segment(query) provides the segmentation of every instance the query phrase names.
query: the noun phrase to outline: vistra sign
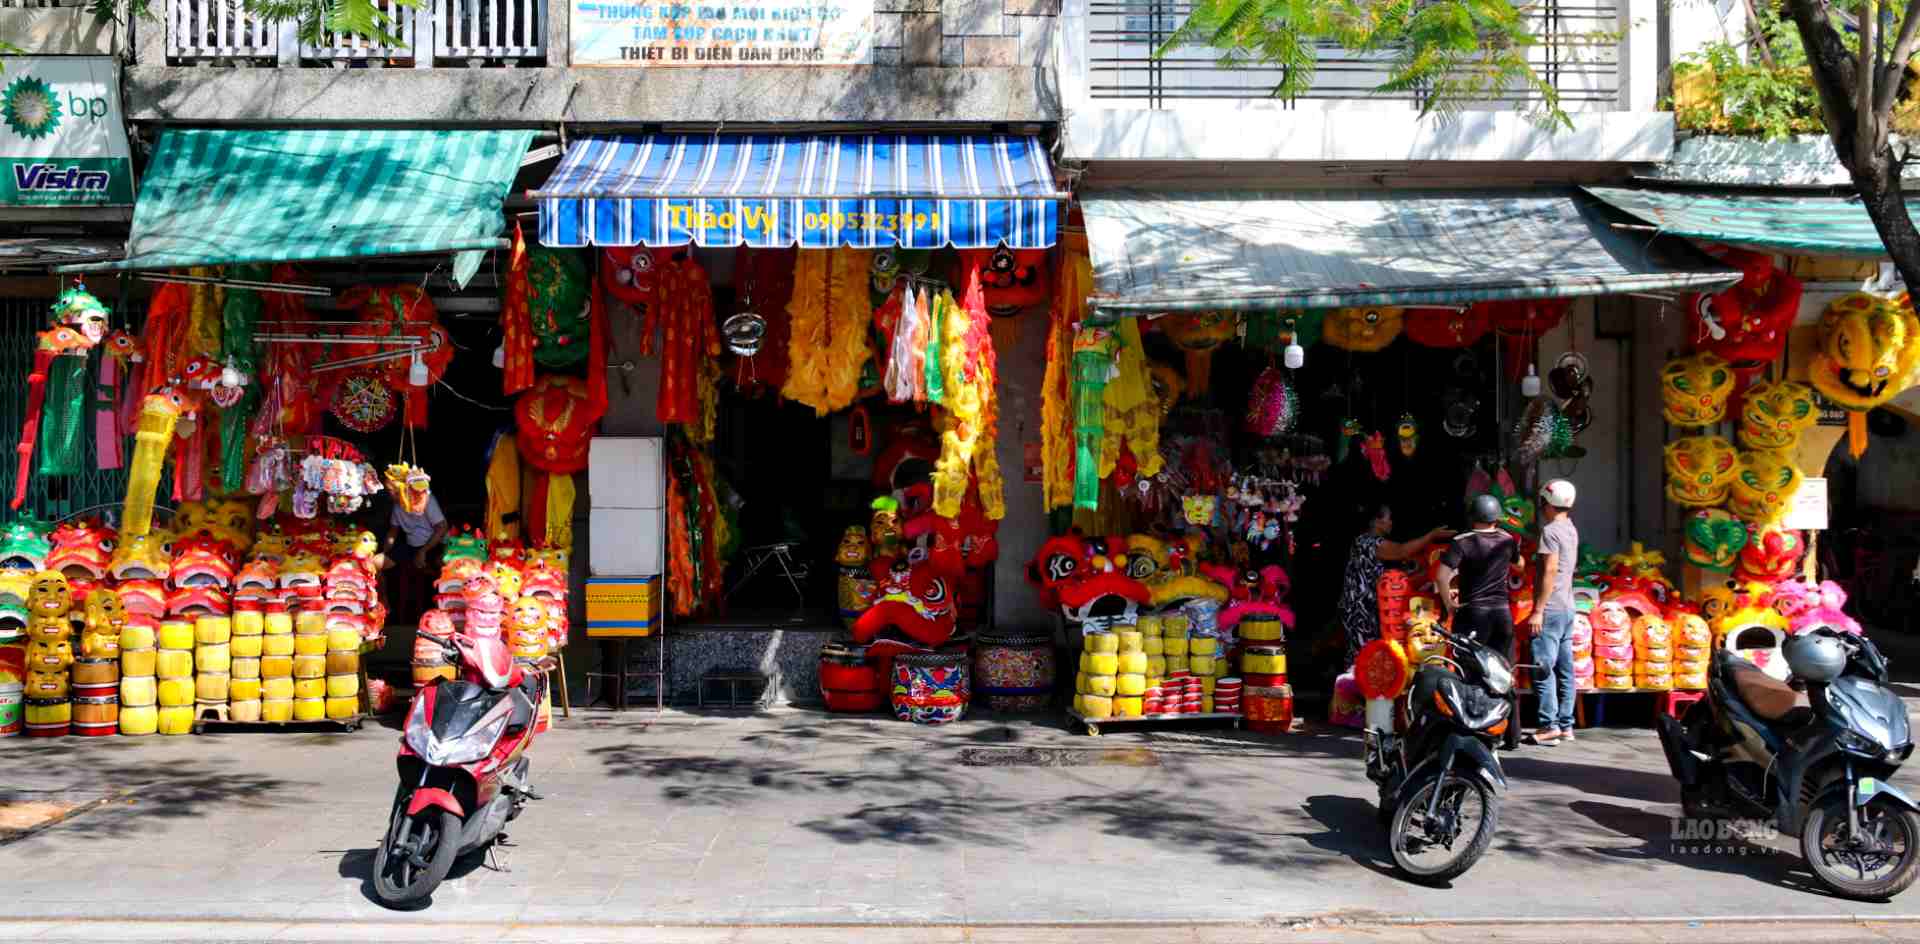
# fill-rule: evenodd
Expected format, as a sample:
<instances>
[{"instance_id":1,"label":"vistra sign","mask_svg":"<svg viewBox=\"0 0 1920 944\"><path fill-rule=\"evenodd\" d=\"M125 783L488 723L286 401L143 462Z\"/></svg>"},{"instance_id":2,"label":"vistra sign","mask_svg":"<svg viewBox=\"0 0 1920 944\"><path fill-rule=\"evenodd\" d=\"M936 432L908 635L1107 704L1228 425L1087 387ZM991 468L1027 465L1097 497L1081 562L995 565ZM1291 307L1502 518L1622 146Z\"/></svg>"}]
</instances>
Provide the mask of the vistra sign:
<instances>
[{"instance_id":1,"label":"vistra sign","mask_svg":"<svg viewBox=\"0 0 1920 944\"><path fill-rule=\"evenodd\" d=\"M118 64L111 57L29 57L0 58L0 165L0 206L79 207L130 205L134 198L129 146L119 96Z\"/></svg>"}]
</instances>

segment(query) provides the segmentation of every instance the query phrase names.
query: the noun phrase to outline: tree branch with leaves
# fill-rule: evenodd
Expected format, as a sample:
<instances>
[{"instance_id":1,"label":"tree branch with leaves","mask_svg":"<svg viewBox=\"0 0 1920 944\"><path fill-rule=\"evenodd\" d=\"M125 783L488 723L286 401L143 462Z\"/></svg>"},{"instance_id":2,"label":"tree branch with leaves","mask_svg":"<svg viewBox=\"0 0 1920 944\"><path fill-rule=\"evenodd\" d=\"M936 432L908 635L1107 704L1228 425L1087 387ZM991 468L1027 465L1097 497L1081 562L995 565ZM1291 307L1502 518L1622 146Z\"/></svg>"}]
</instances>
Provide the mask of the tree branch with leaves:
<instances>
[{"instance_id":1,"label":"tree branch with leaves","mask_svg":"<svg viewBox=\"0 0 1920 944\"><path fill-rule=\"evenodd\" d=\"M403 42L395 32L398 25L393 16L371 0L241 0L240 7L251 15L267 21L295 23L300 40L317 45L325 43L329 34L354 36L380 45L397 46ZM88 0L88 9L100 23L153 18L152 0ZM394 0L402 8L416 7L421 0Z\"/></svg>"}]
</instances>

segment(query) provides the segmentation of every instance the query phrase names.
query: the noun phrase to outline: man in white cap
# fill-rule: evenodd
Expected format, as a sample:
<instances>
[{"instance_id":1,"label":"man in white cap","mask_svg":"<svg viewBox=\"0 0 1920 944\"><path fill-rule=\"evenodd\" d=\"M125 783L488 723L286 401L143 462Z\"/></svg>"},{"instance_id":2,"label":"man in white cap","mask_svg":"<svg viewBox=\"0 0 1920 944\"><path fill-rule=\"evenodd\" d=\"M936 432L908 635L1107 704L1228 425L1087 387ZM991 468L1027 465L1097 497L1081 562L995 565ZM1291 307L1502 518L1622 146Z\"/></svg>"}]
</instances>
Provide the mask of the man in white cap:
<instances>
[{"instance_id":1,"label":"man in white cap","mask_svg":"<svg viewBox=\"0 0 1920 944\"><path fill-rule=\"evenodd\" d=\"M1539 542L1540 569L1530 624L1533 659L1538 668L1534 684L1539 704L1534 744L1549 746L1574 739L1575 686L1571 632L1575 612L1571 590L1578 559L1578 535L1570 514L1575 502L1575 486L1565 479L1553 479L1540 488L1542 526Z\"/></svg>"}]
</instances>

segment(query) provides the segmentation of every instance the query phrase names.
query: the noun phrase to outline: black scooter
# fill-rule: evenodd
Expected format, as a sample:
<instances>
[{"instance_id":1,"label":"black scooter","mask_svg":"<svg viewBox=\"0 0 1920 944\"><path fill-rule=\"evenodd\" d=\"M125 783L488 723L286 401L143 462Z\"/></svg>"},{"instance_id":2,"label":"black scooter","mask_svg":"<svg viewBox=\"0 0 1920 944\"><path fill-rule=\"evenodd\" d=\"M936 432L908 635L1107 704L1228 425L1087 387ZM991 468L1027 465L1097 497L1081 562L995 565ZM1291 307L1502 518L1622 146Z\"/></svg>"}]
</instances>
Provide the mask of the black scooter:
<instances>
[{"instance_id":1,"label":"black scooter","mask_svg":"<svg viewBox=\"0 0 1920 944\"><path fill-rule=\"evenodd\" d=\"M1681 784L1683 809L1688 818L1770 818L1785 835L1799 835L1802 853L1817 879L1839 897L1882 901L1908 888L1920 874L1920 806L1887 781L1914 750L1904 703L1888 686L1887 662L1867 638L1823 628L1811 631L1837 637L1849 651L1844 670L1827 682L1793 677L1784 683L1723 648L1714 654L1707 697L1695 703L1681 720L1660 716L1657 729L1672 771Z\"/></svg>"},{"instance_id":2,"label":"black scooter","mask_svg":"<svg viewBox=\"0 0 1920 944\"><path fill-rule=\"evenodd\" d=\"M1441 884L1466 872L1489 848L1498 823L1498 794L1507 783L1495 753L1496 741L1510 726L1513 669L1506 657L1472 639L1439 631L1453 646L1453 658L1431 657L1417 669L1405 697L1406 733L1395 734L1391 719L1370 719L1366 736L1368 777L1379 786L1379 816L1388 827L1393 860L1402 873L1421 884Z\"/></svg>"}]
</instances>

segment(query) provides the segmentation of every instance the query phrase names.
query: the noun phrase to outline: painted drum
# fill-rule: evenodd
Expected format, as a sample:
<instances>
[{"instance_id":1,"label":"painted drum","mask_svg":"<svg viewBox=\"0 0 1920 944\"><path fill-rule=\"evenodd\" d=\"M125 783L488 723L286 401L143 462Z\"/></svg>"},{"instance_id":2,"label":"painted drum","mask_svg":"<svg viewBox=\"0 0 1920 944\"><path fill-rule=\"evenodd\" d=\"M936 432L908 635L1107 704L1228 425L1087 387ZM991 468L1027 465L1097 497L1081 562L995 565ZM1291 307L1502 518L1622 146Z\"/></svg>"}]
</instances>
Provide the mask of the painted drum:
<instances>
[{"instance_id":1,"label":"painted drum","mask_svg":"<svg viewBox=\"0 0 1920 944\"><path fill-rule=\"evenodd\" d=\"M191 678L193 671L193 654L192 650L168 649L158 649L156 655L153 674L164 679Z\"/></svg>"},{"instance_id":2,"label":"painted drum","mask_svg":"<svg viewBox=\"0 0 1920 944\"><path fill-rule=\"evenodd\" d=\"M1273 642L1283 641L1285 636L1284 626L1278 618L1266 617L1250 617L1242 618L1238 624L1236 632L1241 640L1252 643Z\"/></svg>"},{"instance_id":3,"label":"painted drum","mask_svg":"<svg viewBox=\"0 0 1920 944\"><path fill-rule=\"evenodd\" d=\"M226 645L232 636L231 621L229 617L209 615L199 617L195 624L195 643L202 646L213 644Z\"/></svg>"},{"instance_id":4,"label":"painted drum","mask_svg":"<svg viewBox=\"0 0 1920 944\"><path fill-rule=\"evenodd\" d=\"M234 679L260 679L260 658L232 658L229 673Z\"/></svg>"},{"instance_id":5,"label":"painted drum","mask_svg":"<svg viewBox=\"0 0 1920 944\"><path fill-rule=\"evenodd\" d=\"M0 687L0 737L13 736L21 733L24 726L24 690L18 686Z\"/></svg>"},{"instance_id":6,"label":"painted drum","mask_svg":"<svg viewBox=\"0 0 1920 944\"><path fill-rule=\"evenodd\" d=\"M866 661L867 647L833 643L823 647L820 654L819 675L822 696L829 711L851 713L865 713L879 710L887 703L888 691L883 682L879 665Z\"/></svg>"},{"instance_id":7,"label":"painted drum","mask_svg":"<svg viewBox=\"0 0 1920 944\"><path fill-rule=\"evenodd\" d=\"M267 700L289 700L293 697L294 681L288 677L270 678L262 678L262 699Z\"/></svg>"},{"instance_id":8,"label":"painted drum","mask_svg":"<svg viewBox=\"0 0 1920 944\"><path fill-rule=\"evenodd\" d=\"M193 703L195 694L195 684L192 678L162 678L157 681L156 693L159 706L163 708L190 708Z\"/></svg>"},{"instance_id":9,"label":"painted drum","mask_svg":"<svg viewBox=\"0 0 1920 944\"><path fill-rule=\"evenodd\" d=\"M975 647L973 680L988 709L997 712L1028 712L1044 710L1051 701L1057 670L1055 652L1051 636L986 634L979 637ZM1116 655L1116 663L1140 663L1139 671L1144 672L1145 655L1136 650ZM1138 640L1138 632L1127 631L1114 635L1124 648L1128 636Z\"/></svg>"},{"instance_id":10,"label":"painted drum","mask_svg":"<svg viewBox=\"0 0 1920 944\"><path fill-rule=\"evenodd\" d=\"M360 690L359 679L357 675L330 675L325 678L324 687L327 697L332 698L345 698L358 696Z\"/></svg>"},{"instance_id":11,"label":"painted drum","mask_svg":"<svg viewBox=\"0 0 1920 944\"><path fill-rule=\"evenodd\" d=\"M193 706L171 707L163 706L158 709L156 730L160 735L174 736L190 734L192 730L195 713Z\"/></svg>"},{"instance_id":12,"label":"painted drum","mask_svg":"<svg viewBox=\"0 0 1920 944\"><path fill-rule=\"evenodd\" d=\"M897 718L921 724L944 724L959 720L964 714L970 696L968 656L964 650L955 652L913 653L895 656L893 667L892 707Z\"/></svg>"},{"instance_id":13,"label":"painted drum","mask_svg":"<svg viewBox=\"0 0 1920 944\"><path fill-rule=\"evenodd\" d=\"M308 655L297 655L293 657L292 668L293 677L301 679L320 679L326 675L326 657L324 653Z\"/></svg>"},{"instance_id":14,"label":"painted drum","mask_svg":"<svg viewBox=\"0 0 1920 944\"><path fill-rule=\"evenodd\" d=\"M303 722L324 720L326 716L326 700L322 698L297 698L292 701L293 713L293 720Z\"/></svg>"},{"instance_id":15,"label":"painted drum","mask_svg":"<svg viewBox=\"0 0 1920 944\"><path fill-rule=\"evenodd\" d=\"M332 720L345 720L350 719L357 715L359 701L357 696L346 696L344 697L329 697L324 700L325 708L325 718ZM296 700L296 706L300 703Z\"/></svg>"},{"instance_id":16,"label":"painted drum","mask_svg":"<svg viewBox=\"0 0 1920 944\"><path fill-rule=\"evenodd\" d=\"M264 637L259 635L251 635L247 636L235 635L229 644L229 650L234 659L258 659L264 651Z\"/></svg>"},{"instance_id":17,"label":"painted drum","mask_svg":"<svg viewBox=\"0 0 1920 944\"><path fill-rule=\"evenodd\" d=\"M320 699L325 697L326 685L324 678L315 678L311 679L294 679L292 692L295 699Z\"/></svg>"},{"instance_id":18,"label":"painted drum","mask_svg":"<svg viewBox=\"0 0 1920 944\"><path fill-rule=\"evenodd\" d=\"M1084 634L1084 641L1083 650L1092 653L1115 653L1120 652L1118 635L1112 632L1098 631L1089 631Z\"/></svg>"},{"instance_id":19,"label":"painted drum","mask_svg":"<svg viewBox=\"0 0 1920 944\"><path fill-rule=\"evenodd\" d=\"M260 674L263 679L290 678L292 673L293 656L287 655L269 655L261 656L260 663Z\"/></svg>"},{"instance_id":20,"label":"painted drum","mask_svg":"<svg viewBox=\"0 0 1920 944\"><path fill-rule=\"evenodd\" d=\"M345 652L331 651L324 658L327 675L350 675L355 674L359 671L360 663L359 655L355 652L349 651Z\"/></svg>"},{"instance_id":21,"label":"painted drum","mask_svg":"<svg viewBox=\"0 0 1920 944\"><path fill-rule=\"evenodd\" d=\"M228 717L231 721L248 723L261 721L262 717L262 703L259 699L230 701L228 708Z\"/></svg>"},{"instance_id":22,"label":"painted drum","mask_svg":"<svg viewBox=\"0 0 1920 944\"><path fill-rule=\"evenodd\" d=\"M24 703L24 726L26 735L30 737L50 737L65 736L70 732L72 713L72 703L66 698L50 699L27 698Z\"/></svg>"},{"instance_id":23,"label":"painted drum","mask_svg":"<svg viewBox=\"0 0 1920 944\"><path fill-rule=\"evenodd\" d=\"M295 635L293 639L294 643L293 651L296 656L324 656L328 650L326 635Z\"/></svg>"},{"instance_id":24,"label":"painted drum","mask_svg":"<svg viewBox=\"0 0 1920 944\"><path fill-rule=\"evenodd\" d=\"M151 705L132 706L123 704L120 711L119 724L119 732L125 736L142 736L154 734L157 730L159 709Z\"/></svg>"},{"instance_id":25,"label":"painted drum","mask_svg":"<svg viewBox=\"0 0 1920 944\"><path fill-rule=\"evenodd\" d=\"M117 684L120 674L120 664L117 658L83 658L75 660L71 668L72 682L76 685Z\"/></svg>"},{"instance_id":26,"label":"painted drum","mask_svg":"<svg viewBox=\"0 0 1920 944\"><path fill-rule=\"evenodd\" d=\"M72 703L72 721L74 733L83 736L109 736L117 732L120 708L117 695L97 697L75 698Z\"/></svg>"},{"instance_id":27,"label":"painted drum","mask_svg":"<svg viewBox=\"0 0 1920 944\"><path fill-rule=\"evenodd\" d=\"M290 722L293 718L293 702L290 698L282 699L269 698L262 700L261 718L262 722L281 723Z\"/></svg>"},{"instance_id":28,"label":"painted drum","mask_svg":"<svg viewBox=\"0 0 1920 944\"><path fill-rule=\"evenodd\" d=\"M95 698L111 696L118 698L118 681L110 683L94 683L86 685L76 684L70 687L69 697L78 699L82 697Z\"/></svg>"},{"instance_id":29,"label":"painted drum","mask_svg":"<svg viewBox=\"0 0 1920 944\"><path fill-rule=\"evenodd\" d=\"M1242 677L1246 688L1259 687L1276 687L1288 684L1287 677L1285 673L1245 673Z\"/></svg>"},{"instance_id":30,"label":"painted drum","mask_svg":"<svg viewBox=\"0 0 1920 944\"><path fill-rule=\"evenodd\" d=\"M416 662L412 668L413 685L416 689L421 688L440 680L454 680L457 676L456 667L444 664L434 665L423 665Z\"/></svg>"},{"instance_id":31,"label":"painted drum","mask_svg":"<svg viewBox=\"0 0 1920 944\"><path fill-rule=\"evenodd\" d=\"M262 637L262 656L267 657L289 657L294 654L296 637L289 634L269 634Z\"/></svg>"},{"instance_id":32,"label":"painted drum","mask_svg":"<svg viewBox=\"0 0 1920 944\"><path fill-rule=\"evenodd\" d=\"M262 682L258 679L235 678L230 679L229 688L229 699L230 703L250 701L258 701L262 694Z\"/></svg>"},{"instance_id":33,"label":"painted drum","mask_svg":"<svg viewBox=\"0 0 1920 944\"><path fill-rule=\"evenodd\" d=\"M1294 715L1293 694L1289 685L1274 687L1262 687L1248 686L1243 689L1242 705L1249 729L1264 733L1287 733L1291 728Z\"/></svg>"},{"instance_id":34,"label":"painted drum","mask_svg":"<svg viewBox=\"0 0 1920 944\"><path fill-rule=\"evenodd\" d=\"M119 684L119 694L123 707L143 707L154 706L157 702L157 683L153 677L123 676Z\"/></svg>"},{"instance_id":35,"label":"painted drum","mask_svg":"<svg viewBox=\"0 0 1920 944\"><path fill-rule=\"evenodd\" d=\"M1243 651L1241 658L1241 669L1244 673L1259 674L1285 674L1287 670L1285 647L1273 646L1247 646Z\"/></svg>"}]
</instances>

